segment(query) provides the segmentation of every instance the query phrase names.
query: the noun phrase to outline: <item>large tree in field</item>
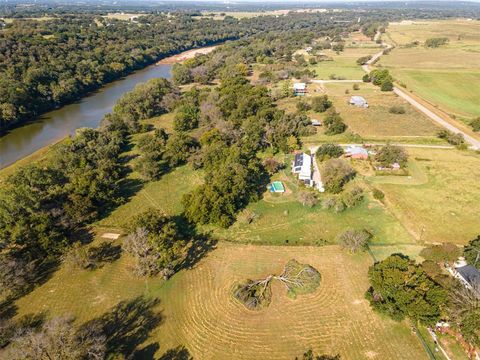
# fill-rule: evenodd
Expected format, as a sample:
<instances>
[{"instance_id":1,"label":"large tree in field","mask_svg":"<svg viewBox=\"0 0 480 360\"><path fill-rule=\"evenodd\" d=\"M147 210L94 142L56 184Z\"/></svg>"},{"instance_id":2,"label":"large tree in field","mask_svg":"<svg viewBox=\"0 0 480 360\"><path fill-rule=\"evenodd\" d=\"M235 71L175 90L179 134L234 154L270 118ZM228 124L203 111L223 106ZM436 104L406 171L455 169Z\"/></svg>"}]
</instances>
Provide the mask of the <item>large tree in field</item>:
<instances>
[{"instance_id":1,"label":"large tree in field","mask_svg":"<svg viewBox=\"0 0 480 360\"><path fill-rule=\"evenodd\" d=\"M172 274L176 262L181 256L185 243L181 238L179 231L174 221L157 210L151 209L139 215L133 220L130 226L130 233L124 243L123 248L135 258L136 262L134 268L134 272L140 276L153 276L160 273L167 278Z\"/></svg>"},{"instance_id":2,"label":"large tree in field","mask_svg":"<svg viewBox=\"0 0 480 360\"><path fill-rule=\"evenodd\" d=\"M345 161L341 159L337 159L333 158L326 161L321 168L321 172L322 178L326 191L333 193L338 193L342 191L345 184L352 179L355 175L355 170Z\"/></svg>"},{"instance_id":3,"label":"large tree in field","mask_svg":"<svg viewBox=\"0 0 480 360\"><path fill-rule=\"evenodd\" d=\"M426 272L412 260L401 254L394 254L370 267L368 274L371 285L365 296L370 302L374 310L386 314L392 318L399 321L407 317L413 320L429 325L433 324L439 320L441 316L441 306L446 303L447 297L446 291L439 285L429 278Z\"/></svg>"}]
</instances>

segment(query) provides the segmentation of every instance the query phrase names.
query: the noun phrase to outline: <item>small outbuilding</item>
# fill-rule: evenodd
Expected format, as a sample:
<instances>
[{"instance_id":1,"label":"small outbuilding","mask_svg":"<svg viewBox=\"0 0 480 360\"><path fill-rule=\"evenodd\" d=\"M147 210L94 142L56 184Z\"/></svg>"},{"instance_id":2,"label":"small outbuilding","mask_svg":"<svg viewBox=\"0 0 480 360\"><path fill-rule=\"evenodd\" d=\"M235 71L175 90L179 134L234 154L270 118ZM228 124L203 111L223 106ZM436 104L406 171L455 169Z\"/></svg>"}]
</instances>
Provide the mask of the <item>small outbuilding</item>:
<instances>
[{"instance_id":1,"label":"small outbuilding","mask_svg":"<svg viewBox=\"0 0 480 360\"><path fill-rule=\"evenodd\" d=\"M316 126L322 126L322 125L321 121L320 121L316 119L311 119L311 125Z\"/></svg>"},{"instance_id":2,"label":"small outbuilding","mask_svg":"<svg viewBox=\"0 0 480 360\"><path fill-rule=\"evenodd\" d=\"M294 91L294 95L297 96L305 96L305 95L307 92L307 88L306 83L294 83L293 87Z\"/></svg>"},{"instance_id":3,"label":"small outbuilding","mask_svg":"<svg viewBox=\"0 0 480 360\"><path fill-rule=\"evenodd\" d=\"M349 104L352 105L356 106L358 107L367 108L369 107L368 103L364 97L355 95L350 98Z\"/></svg>"},{"instance_id":4,"label":"small outbuilding","mask_svg":"<svg viewBox=\"0 0 480 360\"><path fill-rule=\"evenodd\" d=\"M346 157L350 157L353 159L367 160L369 155L367 150L364 148L360 146L348 146L345 150L345 155Z\"/></svg>"}]
</instances>

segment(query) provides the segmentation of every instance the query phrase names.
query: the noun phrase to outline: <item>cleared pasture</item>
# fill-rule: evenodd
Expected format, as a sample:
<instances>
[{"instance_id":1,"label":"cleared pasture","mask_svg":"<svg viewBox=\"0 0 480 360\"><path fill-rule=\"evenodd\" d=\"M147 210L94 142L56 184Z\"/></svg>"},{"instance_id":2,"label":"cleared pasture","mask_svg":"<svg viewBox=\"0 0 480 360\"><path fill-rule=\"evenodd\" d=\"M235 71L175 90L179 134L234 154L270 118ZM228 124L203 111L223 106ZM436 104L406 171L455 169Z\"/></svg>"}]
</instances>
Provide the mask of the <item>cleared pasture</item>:
<instances>
[{"instance_id":1,"label":"cleared pasture","mask_svg":"<svg viewBox=\"0 0 480 360\"><path fill-rule=\"evenodd\" d=\"M473 152L464 152L456 150L426 149L417 149L409 148L408 152L417 169L411 175L413 179L407 179L400 183L393 177L375 177L366 179L384 192L386 196L385 202L387 207L404 226L422 242L451 242L461 245L465 244L479 234L478 221L478 214L480 210L480 185L478 181L480 174L480 155Z\"/></svg>"},{"instance_id":2,"label":"cleared pasture","mask_svg":"<svg viewBox=\"0 0 480 360\"><path fill-rule=\"evenodd\" d=\"M398 46L387 56L383 56L377 64L390 70L398 81L405 84L407 88L446 112L458 117L469 118L480 116L480 105L476 96L480 90L480 71L478 67L480 60L480 22L473 20L446 20L444 21L428 21L392 23L388 27L386 37ZM424 40L434 37L445 37L449 38L449 43L438 48L427 48L423 46ZM404 46L417 40L419 45L412 47Z\"/></svg>"},{"instance_id":3,"label":"cleared pasture","mask_svg":"<svg viewBox=\"0 0 480 360\"><path fill-rule=\"evenodd\" d=\"M350 48L346 47L346 49L338 54L331 50L322 50L320 53L332 59L331 61L321 61L314 65L310 65L309 69L316 71L316 79L322 79L327 80L334 74L337 78L350 79L361 79L364 73L360 66L356 62L358 58L368 55L372 55L378 51L378 48L364 47Z\"/></svg>"},{"instance_id":4,"label":"cleared pasture","mask_svg":"<svg viewBox=\"0 0 480 360\"><path fill-rule=\"evenodd\" d=\"M75 315L79 324L100 316L121 301L143 296L160 299L154 310L163 320L151 332L147 340L137 347L156 349L155 357L159 357L168 350L183 345L195 359L293 359L310 347L319 353L340 354L342 359L427 359L420 343L407 324L394 322L373 312L363 295L368 287L367 271L373 260L366 254L351 255L335 246L315 247L263 247L222 243L191 270L183 270L167 282L158 279L144 280L132 278L128 270L129 258L124 255L121 259L99 270L70 273L65 269L58 270L48 282L17 302L19 315L43 311L49 316L68 313ZM260 278L281 271L285 263L292 258L315 267L322 275L320 287L312 294L301 296L294 300L287 297L285 287L277 283L273 283L273 299L269 307L261 311L249 311L232 298L231 288L235 281Z\"/></svg>"}]
</instances>

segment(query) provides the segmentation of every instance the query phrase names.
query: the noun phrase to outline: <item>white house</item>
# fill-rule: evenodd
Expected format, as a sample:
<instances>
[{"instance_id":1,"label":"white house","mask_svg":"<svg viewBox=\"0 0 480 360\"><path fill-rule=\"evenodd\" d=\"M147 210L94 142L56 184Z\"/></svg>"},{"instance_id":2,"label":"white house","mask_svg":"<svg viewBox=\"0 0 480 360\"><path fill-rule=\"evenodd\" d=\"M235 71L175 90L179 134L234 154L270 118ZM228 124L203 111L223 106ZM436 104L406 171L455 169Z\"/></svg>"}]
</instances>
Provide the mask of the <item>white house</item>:
<instances>
[{"instance_id":1,"label":"white house","mask_svg":"<svg viewBox=\"0 0 480 360\"><path fill-rule=\"evenodd\" d=\"M349 103L350 105L354 105L358 107L368 108L369 106L366 100L366 99L361 96L358 96L356 95L351 97Z\"/></svg>"},{"instance_id":2,"label":"white house","mask_svg":"<svg viewBox=\"0 0 480 360\"><path fill-rule=\"evenodd\" d=\"M297 96L305 96L305 95L307 92L307 88L306 83L294 83L293 85L294 95Z\"/></svg>"},{"instance_id":3,"label":"white house","mask_svg":"<svg viewBox=\"0 0 480 360\"><path fill-rule=\"evenodd\" d=\"M301 153L295 155L294 161L292 165L292 173L298 174L298 178L308 186L313 186L312 169L312 158L309 154Z\"/></svg>"}]
</instances>

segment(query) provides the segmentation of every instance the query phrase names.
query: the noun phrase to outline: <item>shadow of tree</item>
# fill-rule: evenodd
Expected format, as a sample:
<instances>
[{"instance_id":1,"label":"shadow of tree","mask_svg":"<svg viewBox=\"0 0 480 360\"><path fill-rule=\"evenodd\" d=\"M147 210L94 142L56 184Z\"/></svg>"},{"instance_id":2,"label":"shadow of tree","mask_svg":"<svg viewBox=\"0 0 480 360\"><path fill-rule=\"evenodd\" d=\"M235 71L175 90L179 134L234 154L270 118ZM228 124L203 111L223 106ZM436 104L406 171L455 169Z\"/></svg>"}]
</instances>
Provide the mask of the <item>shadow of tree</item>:
<instances>
[{"instance_id":1,"label":"shadow of tree","mask_svg":"<svg viewBox=\"0 0 480 360\"><path fill-rule=\"evenodd\" d=\"M159 348L159 344L156 342L146 346L141 349L135 351L132 357L133 359L137 360L153 360L156 352Z\"/></svg>"},{"instance_id":2,"label":"shadow of tree","mask_svg":"<svg viewBox=\"0 0 480 360\"><path fill-rule=\"evenodd\" d=\"M92 259L96 265L95 268L99 268L105 263L112 262L119 259L121 254L122 249L120 245L115 245L111 242L103 242L99 245L94 247L89 247L89 255Z\"/></svg>"},{"instance_id":3,"label":"shadow of tree","mask_svg":"<svg viewBox=\"0 0 480 360\"><path fill-rule=\"evenodd\" d=\"M186 255L179 264L178 263L174 270L176 272L182 269L193 269L195 265L211 251L215 249L218 241L212 238L210 234L201 234L197 232L195 225L191 223L182 215L173 217L173 219L180 231L180 236L188 240L187 251Z\"/></svg>"},{"instance_id":4,"label":"shadow of tree","mask_svg":"<svg viewBox=\"0 0 480 360\"><path fill-rule=\"evenodd\" d=\"M84 328L98 328L102 330L106 337L107 354L114 358L116 356L123 356L127 358L134 355L136 348L148 338L150 332L160 324L162 320L161 315L153 309L159 304L159 300L155 299L147 299L143 297L138 297L132 300L120 302L110 312L106 313L99 318L92 320L81 327Z\"/></svg>"},{"instance_id":5,"label":"shadow of tree","mask_svg":"<svg viewBox=\"0 0 480 360\"><path fill-rule=\"evenodd\" d=\"M158 359L160 360L193 360L188 350L183 346L179 346L179 347L172 349L169 350Z\"/></svg>"}]
</instances>

